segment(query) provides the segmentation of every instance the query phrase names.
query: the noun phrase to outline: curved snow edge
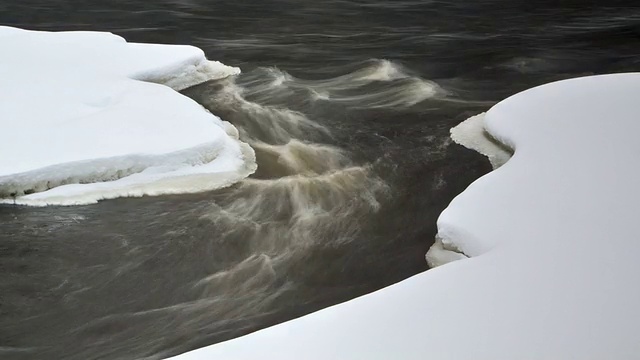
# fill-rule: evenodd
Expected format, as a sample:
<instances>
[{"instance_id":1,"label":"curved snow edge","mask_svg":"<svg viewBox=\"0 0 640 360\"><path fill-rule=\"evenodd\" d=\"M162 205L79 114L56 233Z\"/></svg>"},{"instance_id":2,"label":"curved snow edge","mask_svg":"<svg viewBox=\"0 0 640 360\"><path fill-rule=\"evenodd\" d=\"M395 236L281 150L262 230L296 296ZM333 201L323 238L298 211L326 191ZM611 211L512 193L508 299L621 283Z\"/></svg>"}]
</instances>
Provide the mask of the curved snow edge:
<instances>
[{"instance_id":1,"label":"curved snow edge","mask_svg":"<svg viewBox=\"0 0 640 360\"><path fill-rule=\"evenodd\" d=\"M112 182L101 182L89 184L73 184L61 186L48 191L11 199L0 199L0 204L13 204L40 207L53 205L62 206L84 205L93 204L99 201L124 197L134 197L168 195L189 194L204 192L228 187L242 180L255 172L257 168L254 151L247 143L239 142L241 152L245 160L241 168L233 171L194 174L165 177L153 182L142 182L129 184L122 187L114 188L108 188L113 182L130 180L127 176ZM69 188L83 185L94 185L87 189ZM62 192L56 195L58 191Z\"/></svg>"},{"instance_id":2,"label":"curved snow edge","mask_svg":"<svg viewBox=\"0 0 640 360\"><path fill-rule=\"evenodd\" d=\"M5 84L18 86L24 96L5 99L7 103L21 104L43 95L55 99L48 108L62 110L53 112L55 116L20 110L25 106L9 107L4 125L29 124L19 129L30 139L32 151L19 157L22 144L5 145L13 154L0 177L0 202L36 206L90 204L100 200L121 197L202 192L228 186L252 174L256 169L255 153L248 144L241 142L234 126L212 114L205 108L177 92L202 83L240 74L239 68L208 60L202 50L193 46L128 43L121 36L100 32L43 32L0 26L0 39L8 49L6 56L0 56L0 62L19 75L25 72L30 76L9 76ZM37 52L43 48L53 48L53 60L46 64L55 71L45 71L38 82L34 82L38 77L29 72L31 62L37 62ZM127 135L144 146L132 146L129 152L116 149L122 144L118 130L105 134L100 126L132 131L137 137ZM83 143L93 149L107 149L86 154L76 141L67 146L69 137L81 138L89 131L98 141ZM151 127L158 133L168 134L148 140L146 136ZM49 155L31 162L32 156L40 156L33 148ZM77 121L91 116L89 126ZM177 130L181 137L178 142L173 142ZM66 76L71 80L66 83L59 81ZM41 131L33 137L32 128ZM155 125L164 121L159 131ZM65 156L72 152L81 156ZM66 84L60 90L56 84ZM42 142L44 132L49 137Z\"/></svg>"},{"instance_id":3,"label":"curved snow edge","mask_svg":"<svg viewBox=\"0 0 640 360\"><path fill-rule=\"evenodd\" d=\"M513 154L513 147L500 141L486 128L485 119L486 112L471 117L462 122L450 130L450 137L454 142L467 148L475 151L488 158L494 170L505 164L510 159Z\"/></svg>"},{"instance_id":4,"label":"curved snow edge","mask_svg":"<svg viewBox=\"0 0 640 360\"><path fill-rule=\"evenodd\" d=\"M456 143L487 157L491 164L493 169L496 170L507 162L513 155L515 149L514 144L507 142L503 142L490 129L485 122L486 113L482 113L471 117L462 122L450 130L450 137ZM456 239L464 238L468 239L473 235L469 234L460 234L461 230L451 226L443 224L439 221L435 242L429 249L425 256L428 265L433 268L455 261L468 258L470 255L466 254L459 243Z\"/></svg>"}]
</instances>

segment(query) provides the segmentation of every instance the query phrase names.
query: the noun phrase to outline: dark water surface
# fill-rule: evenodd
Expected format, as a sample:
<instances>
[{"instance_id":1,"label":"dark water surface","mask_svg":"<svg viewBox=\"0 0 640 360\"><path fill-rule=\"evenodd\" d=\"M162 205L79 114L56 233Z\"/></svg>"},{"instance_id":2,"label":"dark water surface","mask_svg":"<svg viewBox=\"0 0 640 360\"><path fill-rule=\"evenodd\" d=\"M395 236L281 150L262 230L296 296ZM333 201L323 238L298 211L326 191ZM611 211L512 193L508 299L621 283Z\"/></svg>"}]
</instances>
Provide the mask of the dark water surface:
<instances>
[{"instance_id":1,"label":"dark water surface","mask_svg":"<svg viewBox=\"0 0 640 360\"><path fill-rule=\"evenodd\" d=\"M109 200L90 206L34 208L0 206L0 359L116 359L161 358L245 334L375 290L427 269L424 254L433 241L437 216L469 183L490 170L487 160L449 141L449 128L513 93L538 84L580 75L640 70L640 5L635 1L467 1L281 0L243 1L239 0L85 1L8 0L0 2L0 24L43 30L109 30L131 41L188 44L204 49L209 58L243 68L241 77L206 83L183 92L235 126L256 151L259 168L254 176L230 188L205 194Z\"/></svg>"}]
</instances>

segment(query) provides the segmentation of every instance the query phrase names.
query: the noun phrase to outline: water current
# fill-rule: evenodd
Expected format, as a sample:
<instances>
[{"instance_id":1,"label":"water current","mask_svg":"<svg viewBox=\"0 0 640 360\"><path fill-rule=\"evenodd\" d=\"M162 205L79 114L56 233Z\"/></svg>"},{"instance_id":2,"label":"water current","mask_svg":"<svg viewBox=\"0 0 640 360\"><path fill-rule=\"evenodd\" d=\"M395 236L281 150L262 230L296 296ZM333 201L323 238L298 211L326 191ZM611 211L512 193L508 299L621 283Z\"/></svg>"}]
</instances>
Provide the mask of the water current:
<instances>
[{"instance_id":1,"label":"water current","mask_svg":"<svg viewBox=\"0 0 640 360\"><path fill-rule=\"evenodd\" d=\"M158 359L232 338L362 295L428 269L423 255L434 241L436 216L471 182L491 169L487 159L450 141L449 128L515 92L550 81L582 75L640 70L640 7L635 1L487 1L263 0L229 1L225 0L83 1L8 0L0 3L0 24L43 30L109 30L132 41L196 45L206 51L208 57L242 69L241 76L213 81L182 91L210 111L238 127L241 138L255 149L259 168L253 176L229 188L202 194L108 200L89 206L39 208L0 206L0 359Z\"/></svg>"}]
</instances>

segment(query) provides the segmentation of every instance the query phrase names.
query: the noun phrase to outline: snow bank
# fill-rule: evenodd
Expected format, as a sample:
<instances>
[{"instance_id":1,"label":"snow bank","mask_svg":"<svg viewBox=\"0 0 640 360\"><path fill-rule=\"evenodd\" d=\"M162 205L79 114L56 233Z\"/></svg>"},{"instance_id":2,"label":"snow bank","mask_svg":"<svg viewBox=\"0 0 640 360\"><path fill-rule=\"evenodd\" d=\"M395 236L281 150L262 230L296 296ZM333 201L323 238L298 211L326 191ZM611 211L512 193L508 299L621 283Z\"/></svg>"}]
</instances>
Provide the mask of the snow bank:
<instances>
[{"instance_id":1,"label":"snow bank","mask_svg":"<svg viewBox=\"0 0 640 360\"><path fill-rule=\"evenodd\" d=\"M513 154L512 149L500 143L490 134L485 129L485 112L471 117L454 127L450 131L452 140L459 144L486 156L490 162L494 170L505 164L510 159ZM425 257L428 264L432 268L454 261L469 258L459 248L455 236L447 236L447 231L445 226L436 237L435 242L429 249Z\"/></svg>"},{"instance_id":2,"label":"snow bank","mask_svg":"<svg viewBox=\"0 0 640 360\"><path fill-rule=\"evenodd\" d=\"M209 113L198 104L174 91L208 80L237 74L239 69L208 61L201 50L195 47L146 44L130 44L114 34L93 32L38 32L0 26L0 110L0 124L4 136L0 144L0 201L32 205L60 204L64 205L89 203L108 198L204 191L226 186L245 177L255 170L254 154L247 144L239 142L235 128Z\"/></svg>"},{"instance_id":3,"label":"snow bank","mask_svg":"<svg viewBox=\"0 0 640 360\"><path fill-rule=\"evenodd\" d=\"M497 169L509 160L512 155L512 150L496 141L484 128L484 122L485 112L472 117L464 121L450 130L452 140L457 143L470 149L474 150L488 158L493 168Z\"/></svg>"},{"instance_id":4,"label":"snow bank","mask_svg":"<svg viewBox=\"0 0 640 360\"><path fill-rule=\"evenodd\" d=\"M498 104L486 114L487 131L516 151L508 163L473 184L453 201L439 219L439 236L472 258L441 266L374 293L244 337L177 356L180 360L214 359L400 359L638 359L640 352L640 286L640 263L636 255L640 250L640 227L637 220L640 209L639 174L636 155L640 153L640 105L637 100L640 89L640 73L581 78L545 85L516 95Z\"/></svg>"}]
</instances>

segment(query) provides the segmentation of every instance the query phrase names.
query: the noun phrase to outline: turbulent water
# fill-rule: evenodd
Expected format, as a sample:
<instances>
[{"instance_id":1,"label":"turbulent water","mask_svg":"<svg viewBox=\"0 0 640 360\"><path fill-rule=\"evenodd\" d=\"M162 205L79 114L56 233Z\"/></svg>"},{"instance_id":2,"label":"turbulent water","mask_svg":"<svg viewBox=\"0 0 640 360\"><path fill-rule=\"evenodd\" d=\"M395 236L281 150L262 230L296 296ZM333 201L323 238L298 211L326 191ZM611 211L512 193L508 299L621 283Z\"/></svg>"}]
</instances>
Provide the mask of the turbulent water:
<instances>
[{"instance_id":1,"label":"turbulent water","mask_svg":"<svg viewBox=\"0 0 640 360\"><path fill-rule=\"evenodd\" d=\"M109 30L131 41L192 44L205 50L209 58L243 68L242 76L203 84L183 92L235 126L257 153L258 171L250 178L230 188L204 194L109 200L92 206L33 208L0 206L0 359L157 359L241 335L378 289L426 269L424 254L434 239L436 217L454 196L491 168L485 159L450 142L448 129L512 93L538 84L579 75L640 70L640 6L634 1L476 1L272 0L252 1L192 0L87 2L81 1L8 0L0 3L0 24L45 30Z\"/></svg>"}]
</instances>

